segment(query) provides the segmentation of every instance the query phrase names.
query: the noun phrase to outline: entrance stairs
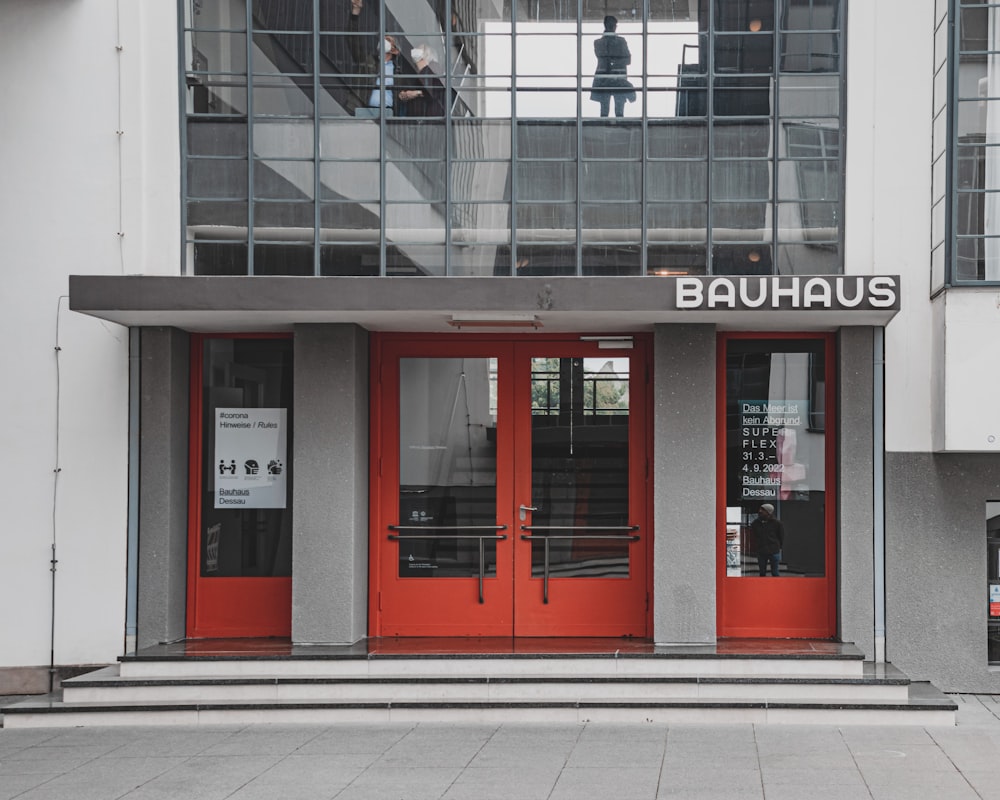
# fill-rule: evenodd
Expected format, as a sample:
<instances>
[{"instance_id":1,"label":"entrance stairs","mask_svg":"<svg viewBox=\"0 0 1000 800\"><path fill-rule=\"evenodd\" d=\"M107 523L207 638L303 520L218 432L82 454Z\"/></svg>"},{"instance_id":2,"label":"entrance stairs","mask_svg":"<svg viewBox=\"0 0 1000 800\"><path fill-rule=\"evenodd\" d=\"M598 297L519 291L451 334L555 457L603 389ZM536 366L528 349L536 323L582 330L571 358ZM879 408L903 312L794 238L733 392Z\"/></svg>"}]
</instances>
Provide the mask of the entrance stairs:
<instances>
[{"instance_id":1,"label":"entrance stairs","mask_svg":"<svg viewBox=\"0 0 1000 800\"><path fill-rule=\"evenodd\" d=\"M149 648L119 659L119 663L63 682L61 693L4 707L4 728L100 725L173 725L254 723L427 722L725 723L937 726L955 724L957 704L928 683L913 682L892 665L868 663L852 644L795 640L730 640L717 645L664 647L631 640L372 640L349 646L305 646L267 640L181 642Z\"/></svg>"}]
</instances>

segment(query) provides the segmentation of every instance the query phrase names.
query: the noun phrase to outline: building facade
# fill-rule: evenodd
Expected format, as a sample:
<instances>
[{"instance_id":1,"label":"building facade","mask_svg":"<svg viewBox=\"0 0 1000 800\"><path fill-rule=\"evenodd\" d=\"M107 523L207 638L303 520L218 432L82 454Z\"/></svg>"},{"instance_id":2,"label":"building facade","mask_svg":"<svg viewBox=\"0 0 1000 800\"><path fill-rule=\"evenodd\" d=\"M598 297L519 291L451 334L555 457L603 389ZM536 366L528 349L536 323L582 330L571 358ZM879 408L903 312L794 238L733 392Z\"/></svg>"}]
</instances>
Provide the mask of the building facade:
<instances>
[{"instance_id":1,"label":"building facade","mask_svg":"<svg viewBox=\"0 0 1000 800\"><path fill-rule=\"evenodd\" d=\"M3 620L0 687L24 690L65 666L110 662L124 651L182 638L283 637L297 643L352 643L368 637L632 637L670 645L755 637L839 639L948 691L998 691L1000 578L994 521L1000 516L1000 425L992 398L997 341L992 149L993 9L981 3L817 0L643 0L620 7L584 0L500 3L489 0L164 0L140 4L67 0L0 5L1 59L40 66L8 87L5 163L5 323L34 356L9 348L8 458L2 467L12 515L2 546L13 577L0 588L7 607L25 610Z\"/></svg>"}]
</instances>

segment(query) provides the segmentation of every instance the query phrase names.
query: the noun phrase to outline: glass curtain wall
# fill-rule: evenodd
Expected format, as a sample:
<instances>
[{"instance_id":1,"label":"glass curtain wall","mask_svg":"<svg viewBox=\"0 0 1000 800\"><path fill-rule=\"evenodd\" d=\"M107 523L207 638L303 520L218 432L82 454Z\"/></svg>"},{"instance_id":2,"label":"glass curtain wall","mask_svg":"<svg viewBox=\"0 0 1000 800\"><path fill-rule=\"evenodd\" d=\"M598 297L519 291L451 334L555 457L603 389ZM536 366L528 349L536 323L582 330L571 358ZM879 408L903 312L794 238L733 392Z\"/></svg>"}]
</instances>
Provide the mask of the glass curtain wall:
<instances>
[{"instance_id":1,"label":"glass curtain wall","mask_svg":"<svg viewBox=\"0 0 1000 800\"><path fill-rule=\"evenodd\" d=\"M981 0L952 0L952 18L955 19L951 76L952 150L950 225L951 231L950 283L1000 282L1000 129L1000 6ZM938 34L939 50L945 49L947 26L940 26ZM942 120L935 127L935 135L944 137Z\"/></svg>"},{"instance_id":2,"label":"glass curtain wall","mask_svg":"<svg viewBox=\"0 0 1000 800\"><path fill-rule=\"evenodd\" d=\"M842 272L843 12L841 0L627 0L612 7L595 0L182 0L186 168L185 209L186 273L217 275L496 276L746 274L822 274Z\"/></svg>"}]
</instances>

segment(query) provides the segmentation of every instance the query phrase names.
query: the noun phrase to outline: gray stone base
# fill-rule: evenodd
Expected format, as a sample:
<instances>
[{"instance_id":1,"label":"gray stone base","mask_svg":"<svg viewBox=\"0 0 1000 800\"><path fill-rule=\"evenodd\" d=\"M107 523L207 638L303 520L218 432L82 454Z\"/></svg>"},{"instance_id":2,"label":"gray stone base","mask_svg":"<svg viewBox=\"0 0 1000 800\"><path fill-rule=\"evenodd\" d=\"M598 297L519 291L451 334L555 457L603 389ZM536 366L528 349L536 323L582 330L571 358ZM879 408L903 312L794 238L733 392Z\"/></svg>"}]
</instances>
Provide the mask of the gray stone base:
<instances>
[{"instance_id":1,"label":"gray stone base","mask_svg":"<svg viewBox=\"0 0 1000 800\"><path fill-rule=\"evenodd\" d=\"M0 668L0 696L46 694L49 690L49 666L27 666L25 667L14 667ZM68 679L84 673L98 669L107 665L56 665L54 688L59 688L62 680Z\"/></svg>"},{"instance_id":2,"label":"gray stone base","mask_svg":"<svg viewBox=\"0 0 1000 800\"><path fill-rule=\"evenodd\" d=\"M986 502L1000 500L1000 455L947 453L886 453L886 658L915 680L928 680L947 692L1000 693L1000 668L988 666L986 629L987 593Z\"/></svg>"}]
</instances>

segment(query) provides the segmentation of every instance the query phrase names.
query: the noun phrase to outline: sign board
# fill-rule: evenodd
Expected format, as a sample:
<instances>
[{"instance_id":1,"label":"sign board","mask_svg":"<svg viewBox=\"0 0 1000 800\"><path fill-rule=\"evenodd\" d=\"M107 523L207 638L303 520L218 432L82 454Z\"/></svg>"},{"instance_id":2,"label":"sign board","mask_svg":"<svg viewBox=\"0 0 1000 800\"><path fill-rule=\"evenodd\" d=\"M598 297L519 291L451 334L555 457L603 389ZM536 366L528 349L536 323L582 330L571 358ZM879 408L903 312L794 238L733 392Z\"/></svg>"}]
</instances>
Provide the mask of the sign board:
<instances>
[{"instance_id":1,"label":"sign board","mask_svg":"<svg viewBox=\"0 0 1000 800\"><path fill-rule=\"evenodd\" d=\"M1000 584L990 584L989 589L989 617L1000 617Z\"/></svg>"},{"instance_id":2,"label":"sign board","mask_svg":"<svg viewBox=\"0 0 1000 800\"><path fill-rule=\"evenodd\" d=\"M726 571L727 577L742 577L742 543L741 539L742 507L726 507Z\"/></svg>"},{"instance_id":3,"label":"sign board","mask_svg":"<svg viewBox=\"0 0 1000 800\"><path fill-rule=\"evenodd\" d=\"M286 466L287 460L287 408L217 408L215 416L215 497L214 508L286 508L287 498Z\"/></svg>"},{"instance_id":4,"label":"sign board","mask_svg":"<svg viewBox=\"0 0 1000 800\"><path fill-rule=\"evenodd\" d=\"M803 489L807 476L807 465L801 462L798 443L803 440L808 426L808 400L743 400L739 402L740 482L740 499L749 502L773 502L778 499L779 493Z\"/></svg>"},{"instance_id":5,"label":"sign board","mask_svg":"<svg viewBox=\"0 0 1000 800\"><path fill-rule=\"evenodd\" d=\"M720 309L742 311L798 310L871 311L899 310L900 305L898 277L892 276L851 276L847 275L807 276L688 276L676 278L675 309L702 311Z\"/></svg>"}]
</instances>

